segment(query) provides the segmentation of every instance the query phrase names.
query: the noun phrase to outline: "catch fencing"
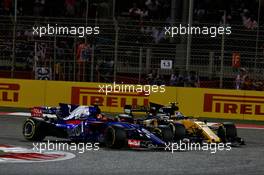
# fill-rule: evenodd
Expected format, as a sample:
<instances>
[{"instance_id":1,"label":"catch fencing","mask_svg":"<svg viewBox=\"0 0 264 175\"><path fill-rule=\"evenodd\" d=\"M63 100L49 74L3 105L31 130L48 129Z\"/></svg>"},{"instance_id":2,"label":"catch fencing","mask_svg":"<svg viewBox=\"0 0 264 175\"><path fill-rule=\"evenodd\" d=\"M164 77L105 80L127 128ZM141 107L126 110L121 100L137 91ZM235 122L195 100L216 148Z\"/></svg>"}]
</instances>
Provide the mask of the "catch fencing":
<instances>
[{"instance_id":1,"label":"catch fencing","mask_svg":"<svg viewBox=\"0 0 264 175\"><path fill-rule=\"evenodd\" d=\"M246 68L250 77L254 81L263 81L262 77L264 65L264 30L263 26L258 26L253 29L248 29L242 24L231 24L232 35L218 35L214 38L209 35L192 35L189 41L186 35L178 35L173 38L165 35L164 27L169 25L178 26L183 23L177 22L170 24L167 22L162 22L134 21L127 18L123 19L96 19L86 20L87 19L54 18L18 17L15 23L11 17L0 17L0 65L1 69L0 76L5 77L58 80L69 81L102 82L111 82L141 84L148 83L148 74L151 72L159 76L163 83L169 85L170 75L177 69L186 78L191 70L199 77L201 87L226 88L235 88L234 81L240 67L234 67L234 55L239 55L240 66ZM93 35L82 38L77 36L61 35L53 35L40 37L31 35L33 31L32 26L41 26L46 24L65 26L98 26L100 29L100 35ZM89 55L87 60L80 63L78 60L78 46L84 42L88 43L89 47ZM165 69L161 68L161 60L171 61L172 65L169 69ZM195 23L194 21L193 25L203 27L220 26L220 24L204 23ZM190 59L187 63L187 55L190 55ZM187 49L188 43L191 49Z\"/></svg>"}]
</instances>

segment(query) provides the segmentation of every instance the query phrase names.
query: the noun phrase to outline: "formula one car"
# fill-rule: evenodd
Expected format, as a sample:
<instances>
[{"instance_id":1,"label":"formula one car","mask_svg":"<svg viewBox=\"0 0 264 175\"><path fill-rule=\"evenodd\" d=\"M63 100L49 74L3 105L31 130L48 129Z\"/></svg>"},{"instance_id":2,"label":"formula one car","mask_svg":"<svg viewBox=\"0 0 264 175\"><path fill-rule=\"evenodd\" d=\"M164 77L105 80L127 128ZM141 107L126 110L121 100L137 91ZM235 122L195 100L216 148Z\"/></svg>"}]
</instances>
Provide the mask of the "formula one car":
<instances>
[{"instance_id":1,"label":"formula one car","mask_svg":"<svg viewBox=\"0 0 264 175\"><path fill-rule=\"evenodd\" d=\"M31 117L27 118L23 125L23 134L26 139L30 141L42 141L47 136L52 136L60 138L66 138L75 141L81 141L99 143L110 148L123 148L127 147L132 148L157 148L162 147L166 144L162 139L140 126L135 124L120 122L116 121L110 117L102 114L98 106L83 106L64 104L60 104L59 107L34 107L31 112Z\"/></svg>"},{"instance_id":2,"label":"formula one car","mask_svg":"<svg viewBox=\"0 0 264 175\"><path fill-rule=\"evenodd\" d=\"M221 143L219 142L225 143L230 142L233 146L244 145L244 140L237 136L237 131L236 127L233 123L229 122L219 123L209 123L205 121L201 121L197 119L192 118L188 118L178 111L179 109L176 103L172 103L168 106L159 105L159 104L150 103L150 106L147 108L141 107L137 107L133 109L131 106L127 105L125 109L126 117L129 118L129 116L133 119L133 111L144 111L148 113L144 119L134 119L134 122L139 124L150 130L157 130L161 126L169 126L173 132L173 140L176 141L187 139L192 142L196 142L203 143L201 142L214 143Z\"/></svg>"},{"instance_id":3,"label":"formula one car","mask_svg":"<svg viewBox=\"0 0 264 175\"><path fill-rule=\"evenodd\" d=\"M144 106L137 106L137 107L132 109L132 106L130 105L126 105L124 108L124 114L120 114L117 116L116 117L117 121L130 123L134 123L140 125L140 126L145 128L156 135L163 139L166 142L172 142L175 134L174 133L170 125L166 122L161 122L161 120L151 120L151 122L148 118L144 119L135 119L133 113L136 112L144 112L149 113L148 108L147 108Z\"/></svg>"}]
</instances>

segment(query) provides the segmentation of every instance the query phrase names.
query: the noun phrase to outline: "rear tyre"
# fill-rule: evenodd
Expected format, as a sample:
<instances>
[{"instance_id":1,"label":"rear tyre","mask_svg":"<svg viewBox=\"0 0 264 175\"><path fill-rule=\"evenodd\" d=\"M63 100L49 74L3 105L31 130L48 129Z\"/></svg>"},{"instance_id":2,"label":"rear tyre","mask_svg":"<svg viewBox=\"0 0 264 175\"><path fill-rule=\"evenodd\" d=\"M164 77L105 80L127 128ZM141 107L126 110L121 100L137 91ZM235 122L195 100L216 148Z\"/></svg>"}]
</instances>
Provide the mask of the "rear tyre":
<instances>
[{"instance_id":1,"label":"rear tyre","mask_svg":"<svg viewBox=\"0 0 264 175\"><path fill-rule=\"evenodd\" d=\"M44 140L45 136L46 136L44 132L44 127L43 122L30 118L26 120L23 125L23 134L25 138L26 139L30 141L40 141Z\"/></svg>"},{"instance_id":2,"label":"rear tyre","mask_svg":"<svg viewBox=\"0 0 264 175\"><path fill-rule=\"evenodd\" d=\"M127 136L125 130L122 128L110 126L105 130L105 143L106 147L111 148L121 148L126 146L127 144Z\"/></svg>"},{"instance_id":3,"label":"rear tyre","mask_svg":"<svg viewBox=\"0 0 264 175\"><path fill-rule=\"evenodd\" d=\"M223 126L220 126L217 131L217 134L218 136L221 140L221 142L226 143L226 132Z\"/></svg>"},{"instance_id":4,"label":"rear tyre","mask_svg":"<svg viewBox=\"0 0 264 175\"><path fill-rule=\"evenodd\" d=\"M160 136L161 134L161 139L165 142L172 142L173 140L173 136L174 138L173 133L173 132L169 126L165 126L163 127L159 127L161 133Z\"/></svg>"},{"instance_id":5,"label":"rear tyre","mask_svg":"<svg viewBox=\"0 0 264 175\"><path fill-rule=\"evenodd\" d=\"M184 126L184 125L178 123L174 125L175 127L174 140L177 141L181 140L185 138L186 138L186 130Z\"/></svg>"}]
</instances>

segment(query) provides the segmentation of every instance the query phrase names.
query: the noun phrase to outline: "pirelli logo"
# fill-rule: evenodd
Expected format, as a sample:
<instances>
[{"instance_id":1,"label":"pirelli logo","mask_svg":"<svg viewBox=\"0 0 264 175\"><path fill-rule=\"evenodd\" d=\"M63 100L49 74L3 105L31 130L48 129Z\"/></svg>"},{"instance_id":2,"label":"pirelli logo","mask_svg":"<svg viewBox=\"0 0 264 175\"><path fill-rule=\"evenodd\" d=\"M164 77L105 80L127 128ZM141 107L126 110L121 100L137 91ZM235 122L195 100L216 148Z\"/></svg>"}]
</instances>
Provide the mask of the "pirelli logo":
<instances>
[{"instance_id":1,"label":"pirelli logo","mask_svg":"<svg viewBox=\"0 0 264 175\"><path fill-rule=\"evenodd\" d=\"M234 95L214 94L205 94L204 97L204 107L203 111L206 112L220 113L233 114L238 114L257 115L264 115L264 96L254 96L238 95Z\"/></svg>"},{"instance_id":2,"label":"pirelli logo","mask_svg":"<svg viewBox=\"0 0 264 175\"><path fill-rule=\"evenodd\" d=\"M0 102L18 102L19 100L19 95L20 85L18 84L1 83L0 83Z\"/></svg>"},{"instance_id":3,"label":"pirelli logo","mask_svg":"<svg viewBox=\"0 0 264 175\"><path fill-rule=\"evenodd\" d=\"M137 92L129 93L108 93L108 95L104 95L106 94L102 92L99 92L99 88L85 87L72 87L71 98L71 104L90 105L97 104L102 106L111 107L123 107L128 104L133 106L142 105L147 106L149 102L148 97L143 93L135 93Z\"/></svg>"}]
</instances>

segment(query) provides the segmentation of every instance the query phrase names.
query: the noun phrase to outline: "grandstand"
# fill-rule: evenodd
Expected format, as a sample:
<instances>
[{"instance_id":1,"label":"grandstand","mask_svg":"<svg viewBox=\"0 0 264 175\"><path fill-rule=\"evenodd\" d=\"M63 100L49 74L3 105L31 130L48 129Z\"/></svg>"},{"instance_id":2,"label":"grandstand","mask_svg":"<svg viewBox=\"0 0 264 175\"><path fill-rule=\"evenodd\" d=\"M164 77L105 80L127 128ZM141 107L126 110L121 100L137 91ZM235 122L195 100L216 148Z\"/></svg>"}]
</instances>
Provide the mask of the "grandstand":
<instances>
[{"instance_id":1,"label":"grandstand","mask_svg":"<svg viewBox=\"0 0 264 175\"><path fill-rule=\"evenodd\" d=\"M158 12L163 15L154 15L138 19L131 18L129 10L134 2L138 4L138 9L149 8L145 3L135 1L125 4L120 1L91 1L81 1L73 5L66 0L57 3L29 1L35 10L27 11L22 2L18 0L17 22L14 21L14 4L11 3L9 11L4 9L6 4L2 4L0 23L0 68L0 77L36 79L36 67L45 68L52 71L48 79L71 81L82 81L132 83L148 83L147 76L154 69L167 86L174 69L178 69L185 76L191 71L195 71L200 80L201 87L226 88L235 88L234 81L239 69L232 67L232 53L239 52L241 59L241 66L247 69L253 81L262 81L262 77L264 62L264 31L262 18L258 18L258 5L248 1L229 3L225 6L214 10L212 6L201 0L198 4L194 4L193 26L223 26L223 11L226 11L226 25L232 26L232 34L213 38L207 35L191 35L190 64L186 71L186 62L188 41L187 36L178 36L171 38L164 36L164 26L171 25L176 26L189 23L179 12L172 13L171 0L159 1ZM83 65L82 78L80 78L80 69L77 56L78 45L84 40L76 36L60 35L38 37L32 35L32 26L48 24L67 26L100 26L100 35L94 35L84 38L91 46L92 52L90 58ZM160 60L173 60L173 69L160 69ZM258 23L256 27L247 27L242 20L243 15ZM177 1L175 9L185 5L188 10L188 4ZM66 8L71 5L76 9L72 13ZM223 75L221 71L221 55L223 55ZM60 5L66 9L56 11L56 7ZM169 9L171 13L164 13ZM219 82L223 76L223 83ZM187 14L183 9L182 14ZM174 14L175 19L170 15ZM51 11L50 7L54 7Z\"/></svg>"}]
</instances>

